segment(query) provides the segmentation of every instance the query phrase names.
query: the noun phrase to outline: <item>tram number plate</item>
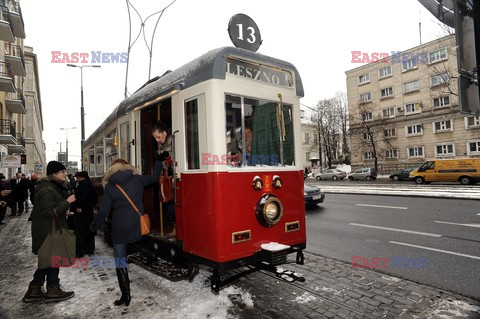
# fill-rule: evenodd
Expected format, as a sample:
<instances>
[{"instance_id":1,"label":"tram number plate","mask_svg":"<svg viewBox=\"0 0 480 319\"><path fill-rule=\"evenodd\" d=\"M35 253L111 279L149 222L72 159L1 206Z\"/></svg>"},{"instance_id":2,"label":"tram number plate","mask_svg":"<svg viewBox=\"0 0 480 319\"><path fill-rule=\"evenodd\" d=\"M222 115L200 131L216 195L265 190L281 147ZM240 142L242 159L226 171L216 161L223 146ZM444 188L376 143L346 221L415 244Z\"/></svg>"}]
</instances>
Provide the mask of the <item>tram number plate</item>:
<instances>
[{"instance_id":1,"label":"tram number plate","mask_svg":"<svg viewBox=\"0 0 480 319\"><path fill-rule=\"evenodd\" d=\"M315 195L314 197L313 195L313 200L316 200L321 198L321 195Z\"/></svg>"}]
</instances>

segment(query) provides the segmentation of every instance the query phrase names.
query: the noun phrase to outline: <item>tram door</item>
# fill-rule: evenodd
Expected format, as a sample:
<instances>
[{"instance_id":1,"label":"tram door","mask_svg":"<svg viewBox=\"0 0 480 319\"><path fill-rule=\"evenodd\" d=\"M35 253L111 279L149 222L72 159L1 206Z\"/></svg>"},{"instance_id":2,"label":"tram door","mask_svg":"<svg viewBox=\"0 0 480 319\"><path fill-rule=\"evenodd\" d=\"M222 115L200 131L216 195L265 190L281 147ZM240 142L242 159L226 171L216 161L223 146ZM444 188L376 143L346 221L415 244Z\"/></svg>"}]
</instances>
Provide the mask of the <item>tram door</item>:
<instances>
[{"instance_id":1,"label":"tram door","mask_svg":"<svg viewBox=\"0 0 480 319\"><path fill-rule=\"evenodd\" d=\"M142 174L152 174L154 166L154 154L157 149L157 143L151 133L153 126L159 119L169 128L171 128L171 99L169 98L141 111L141 128L140 132L141 136L141 148L142 152L141 156L142 162ZM145 212L149 214L151 222L151 231L154 233L160 233L160 225L166 225L166 212L163 212L163 223L160 222L161 211L160 194L159 184L157 183L151 187L145 188L144 205ZM171 130L169 130L167 134L171 135Z\"/></svg>"}]
</instances>

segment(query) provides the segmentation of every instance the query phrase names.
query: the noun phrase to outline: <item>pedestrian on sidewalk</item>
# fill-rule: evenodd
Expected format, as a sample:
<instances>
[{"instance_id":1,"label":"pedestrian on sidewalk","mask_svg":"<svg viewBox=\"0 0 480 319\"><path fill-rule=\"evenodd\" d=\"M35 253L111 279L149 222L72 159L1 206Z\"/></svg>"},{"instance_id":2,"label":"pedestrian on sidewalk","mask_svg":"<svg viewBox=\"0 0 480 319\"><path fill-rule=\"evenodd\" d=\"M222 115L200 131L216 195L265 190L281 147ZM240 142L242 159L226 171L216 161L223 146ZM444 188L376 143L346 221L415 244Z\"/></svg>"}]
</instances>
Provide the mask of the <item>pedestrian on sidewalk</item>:
<instances>
[{"instance_id":1,"label":"pedestrian on sidewalk","mask_svg":"<svg viewBox=\"0 0 480 319\"><path fill-rule=\"evenodd\" d=\"M70 204L75 201L75 195L71 195L67 197L66 178L67 174L65 166L61 163L56 161L50 161L47 166L47 177L41 180L38 184L35 194L35 203L32 213L32 251L36 256L44 241L50 232L52 227L52 220L56 212L62 228L67 228L65 216ZM64 291L60 288L59 281L59 268L50 268L38 269L34 272L33 279L29 285L28 290L23 299L26 303L34 301L44 300L48 302L61 301L74 297L74 291ZM42 290L46 279L47 283L47 294Z\"/></svg>"},{"instance_id":2,"label":"pedestrian on sidewalk","mask_svg":"<svg viewBox=\"0 0 480 319\"><path fill-rule=\"evenodd\" d=\"M21 215L24 211L24 203L28 195L28 183L26 179L22 178L22 173L17 171L16 176L17 177L10 180L10 186L12 191L11 196L11 208L12 212L10 216L15 216L16 214ZM18 204L18 210L16 209Z\"/></svg>"},{"instance_id":3,"label":"pedestrian on sidewalk","mask_svg":"<svg viewBox=\"0 0 480 319\"><path fill-rule=\"evenodd\" d=\"M89 177L88 172L84 171L75 173L75 177L78 183L75 194L76 198L74 217L74 227L76 238L76 250L77 258L81 258L86 254L93 254L95 249L95 238L93 233L89 232L89 226L93 220L93 211L98 199L97 194Z\"/></svg>"},{"instance_id":4,"label":"pedestrian on sidewalk","mask_svg":"<svg viewBox=\"0 0 480 319\"><path fill-rule=\"evenodd\" d=\"M10 192L7 188L6 178L3 173L0 173L0 225L1 225L5 224L4 219L6 215L7 205L7 204L9 200Z\"/></svg>"},{"instance_id":5,"label":"pedestrian on sidewalk","mask_svg":"<svg viewBox=\"0 0 480 319\"><path fill-rule=\"evenodd\" d=\"M140 228L140 220L139 213L135 210L126 197L118 187L119 185L143 215L144 211L143 205L144 189L147 186L158 182L163 166L159 160L155 162L153 175L140 175L136 174L136 168L123 159L116 159L106 172L102 182L104 186L104 191L102 203L99 212L90 226L90 230L92 233L103 224L103 223L113 207L112 220L112 238L114 255L116 262L116 271L120 289L122 294L120 299L113 302L117 306L124 305L129 306L131 300L130 289L130 284L128 275L127 252L127 245L138 241L142 239Z\"/></svg>"},{"instance_id":6,"label":"pedestrian on sidewalk","mask_svg":"<svg viewBox=\"0 0 480 319\"><path fill-rule=\"evenodd\" d=\"M34 203L35 191L38 184L38 178L37 174L34 173L31 175L29 187L30 197L30 201L32 204L33 207ZM29 216L28 221L32 220L31 215L30 213L30 218Z\"/></svg>"}]
</instances>

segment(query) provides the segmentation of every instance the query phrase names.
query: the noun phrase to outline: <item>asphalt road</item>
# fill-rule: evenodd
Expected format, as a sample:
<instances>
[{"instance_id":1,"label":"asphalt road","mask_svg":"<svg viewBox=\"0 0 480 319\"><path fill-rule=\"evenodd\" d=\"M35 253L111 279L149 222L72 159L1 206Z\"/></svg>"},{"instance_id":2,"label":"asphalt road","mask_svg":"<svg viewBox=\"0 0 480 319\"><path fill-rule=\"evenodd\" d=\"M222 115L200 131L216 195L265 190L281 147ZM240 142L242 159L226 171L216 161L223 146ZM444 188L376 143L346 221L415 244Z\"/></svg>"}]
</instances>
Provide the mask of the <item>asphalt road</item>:
<instances>
[{"instance_id":1,"label":"asphalt road","mask_svg":"<svg viewBox=\"0 0 480 319\"><path fill-rule=\"evenodd\" d=\"M307 251L349 262L376 268L379 271L480 299L480 204L474 200L368 195L326 194L326 200L316 208L307 210ZM378 257L378 266L373 257Z\"/></svg>"}]
</instances>

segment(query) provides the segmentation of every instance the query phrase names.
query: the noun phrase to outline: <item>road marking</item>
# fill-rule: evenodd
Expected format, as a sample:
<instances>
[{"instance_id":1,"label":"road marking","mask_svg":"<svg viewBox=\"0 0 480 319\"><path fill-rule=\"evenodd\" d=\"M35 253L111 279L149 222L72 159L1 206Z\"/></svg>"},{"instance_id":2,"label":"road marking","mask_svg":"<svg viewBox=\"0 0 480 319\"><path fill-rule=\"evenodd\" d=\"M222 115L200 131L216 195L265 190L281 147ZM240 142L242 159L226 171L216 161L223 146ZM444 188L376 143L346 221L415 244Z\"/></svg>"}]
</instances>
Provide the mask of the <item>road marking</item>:
<instances>
[{"instance_id":1,"label":"road marking","mask_svg":"<svg viewBox=\"0 0 480 319\"><path fill-rule=\"evenodd\" d=\"M353 223L349 223L349 225L356 226L371 228L379 229L384 230L388 230L392 231L408 233L426 236L435 237L442 237L442 235L431 233L420 232L407 230L401 229L392 228L377 226L361 224Z\"/></svg>"},{"instance_id":2,"label":"road marking","mask_svg":"<svg viewBox=\"0 0 480 319\"><path fill-rule=\"evenodd\" d=\"M434 251L448 254L465 257L475 259L480 260L480 257L471 255L463 254L450 251L443 250L439 249L422 246L404 243L401 242L389 241L389 243L406 246L422 249Z\"/></svg>"},{"instance_id":3,"label":"road marking","mask_svg":"<svg viewBox=\"0 0 480 319\"><path fill-rule=\"evenodd\" d=\"M405 209L404 210L408 209L408 207L403 207L387 206L376 205L360 204L356 204L356 206L374 207L383 208L401 209Z\"/></svg>"},{"instance_id":4,"label":"road marking","mask_svg":"<svg viewBox=\"0 0 480 319\"><path fill-rule=\"evenodd\" d=\"M480 224L465 224L449 222L439 221L434 221L435 223L439 223L446 224L462 226L471 227L480 228Z\"/></svg>"}]
</instances>

